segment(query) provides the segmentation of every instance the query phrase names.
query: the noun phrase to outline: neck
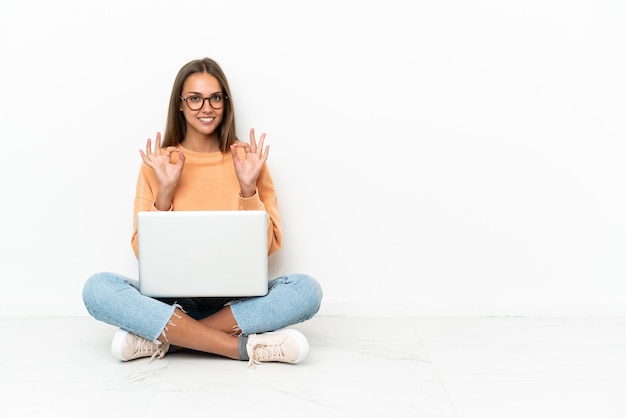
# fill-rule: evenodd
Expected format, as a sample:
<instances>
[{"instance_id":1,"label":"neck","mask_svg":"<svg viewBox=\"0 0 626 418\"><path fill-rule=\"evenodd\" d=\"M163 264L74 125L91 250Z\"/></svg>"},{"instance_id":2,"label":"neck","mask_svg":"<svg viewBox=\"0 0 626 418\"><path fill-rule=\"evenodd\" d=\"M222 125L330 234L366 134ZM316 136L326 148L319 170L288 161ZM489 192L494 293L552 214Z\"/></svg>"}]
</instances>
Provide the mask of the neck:
<instances>
[{"instance_id":1,"label":"neck","mask_svg":"<svg viewBox=\"0 0 626 418\"><path fill-rule=\"evenodd\" d=\"M198 152L204 152L208 153L217 152L221 151L219 145L219 141L216 135L211 135L207 136L203 135L191 135L188 133L182 141L182 145L187 149L191 151Z\"/></svg>"}]
</instances>

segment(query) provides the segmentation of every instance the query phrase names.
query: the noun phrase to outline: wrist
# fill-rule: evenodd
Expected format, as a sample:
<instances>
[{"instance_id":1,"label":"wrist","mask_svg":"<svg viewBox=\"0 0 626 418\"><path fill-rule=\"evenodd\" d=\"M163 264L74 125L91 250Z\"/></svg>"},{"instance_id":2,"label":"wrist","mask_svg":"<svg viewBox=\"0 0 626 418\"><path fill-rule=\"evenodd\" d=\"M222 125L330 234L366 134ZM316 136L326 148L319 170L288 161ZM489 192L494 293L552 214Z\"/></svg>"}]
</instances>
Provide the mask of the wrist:
<instances>
[{"instance_id":1,"label":"wrist","mask_svg":"<svg viewBox=\"0 0 626 418\"><path fill-rule=\"evenodd\" d=\"M160 204L155 201L153 204L153 208L158 211L172 211L173 209L173 204L171 203L168 204L170 205L164 205Z\"/></svg>"},{"instance_id":2,"label":"wrist","mask_svg":"<svg viewBox=\"0 0 626 418\"><path fill-rule=\"evenodd\" d=\"M242 198L249 198L253 197L256 193L256 188L250 190L246 189L247 190L241 189L239 195Z\"/></svg>"}]
</instances>

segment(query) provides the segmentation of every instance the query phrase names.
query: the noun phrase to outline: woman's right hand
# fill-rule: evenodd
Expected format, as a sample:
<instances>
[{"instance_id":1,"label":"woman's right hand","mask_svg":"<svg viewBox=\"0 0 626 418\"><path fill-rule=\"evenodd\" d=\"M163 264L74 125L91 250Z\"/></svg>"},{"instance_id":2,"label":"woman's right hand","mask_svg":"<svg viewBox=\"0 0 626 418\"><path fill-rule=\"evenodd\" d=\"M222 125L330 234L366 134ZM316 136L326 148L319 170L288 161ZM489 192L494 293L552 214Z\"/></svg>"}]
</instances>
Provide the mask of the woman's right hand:
<instances>
[{"instance_id":1,"label":"woman's right hand","mask_svg":"<svg viewBox=\"0 0 626 418\"><path fill-rule=\"evenodd\" d=\"M167 200L171 204L174 192L178 184L183 167L185 158L183 153L179 148L173 147L167 147L164 154L161 149L161 134L157 131L154 150L152 148L152 140L148 138L145 151L139 150L143 162L151 168L154 172L159 186L159 190L156 202L161 201L162 205L158 205L156 209L167 210L170 204L165 204ZM177 154L178 157L175 163L172 162L172 154ZM166 206L168 207L162 208L158 206Z\"/></svg>"}]
</instances>

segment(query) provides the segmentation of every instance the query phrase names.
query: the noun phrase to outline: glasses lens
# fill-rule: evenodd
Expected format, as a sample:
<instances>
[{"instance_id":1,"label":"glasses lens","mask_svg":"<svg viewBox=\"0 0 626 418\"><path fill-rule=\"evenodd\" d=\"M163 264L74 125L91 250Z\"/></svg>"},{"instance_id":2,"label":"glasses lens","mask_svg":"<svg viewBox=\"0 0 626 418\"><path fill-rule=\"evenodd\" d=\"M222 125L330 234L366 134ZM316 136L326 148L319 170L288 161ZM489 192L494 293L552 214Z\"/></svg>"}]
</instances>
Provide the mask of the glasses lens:
<instances>
[{"instance_id":1,"label":"glasses lens","mask_svg":"<svg viewBox=\"0 0 626 418\"><path fill-rule=\"evenodd\" d=\"M210 106L214 109L220 109L224 106L225 96L220 93L207 98L204 98L200 96L190 96L185 99L181 97L186 103L189 109L196 111L201 109L204 105L205 100L208 101Z\"/></svg>"},{"instance_id":2,"label":"glasses lens","mask_svg":"<svg viewBox=\"0 0 626 418\"><path fill-rule=\"evenodd\" d=\"M215 94L208 99L211 106L215 109L220 109L223 107L224 103L224 98L222 94Z\"/></svg>"},{"instance_id":3,"label":"glasses lens","mask_svg":"<svg viewBox=\"0 0 626 418\"><path fill-rule=\"evenodd\" d=\"M204 103L204 101L202 97L198 96L190 96L185 99L184 99L188 106L191 110L197 110L201 109Z\"/></svg>"}]
</instances>

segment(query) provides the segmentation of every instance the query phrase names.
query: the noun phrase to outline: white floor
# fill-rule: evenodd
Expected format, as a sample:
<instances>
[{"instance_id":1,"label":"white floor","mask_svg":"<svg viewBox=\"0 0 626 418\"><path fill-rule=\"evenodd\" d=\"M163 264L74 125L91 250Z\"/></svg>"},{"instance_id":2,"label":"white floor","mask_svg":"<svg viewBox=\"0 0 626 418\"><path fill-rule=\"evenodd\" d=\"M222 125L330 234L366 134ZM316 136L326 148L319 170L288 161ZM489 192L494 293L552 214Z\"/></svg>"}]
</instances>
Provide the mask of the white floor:
<instances>
[{"instance_id":1,"label":"white floor","mask_svg":"<svg viewBox=\"0 0 626 418\"><path fill-rule=\"evenodd\" d=\"M9 418L54 416L81 417L248 417L445 417L466 418L565 417L626 418L626 318L591 319L587 318L377 318L320 316L296 327L309 337L312 352L303 363L292 365L272 363L249 369L247 363L194 353L177 353L151 363L146 359L123 363L110 356L109 347L114 328L89 318L0 318L2 341L0 345L0 416Z\"/></svg>"}]
</instances>

